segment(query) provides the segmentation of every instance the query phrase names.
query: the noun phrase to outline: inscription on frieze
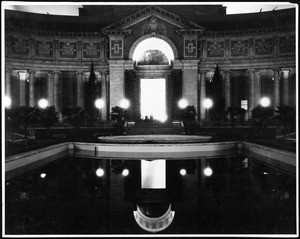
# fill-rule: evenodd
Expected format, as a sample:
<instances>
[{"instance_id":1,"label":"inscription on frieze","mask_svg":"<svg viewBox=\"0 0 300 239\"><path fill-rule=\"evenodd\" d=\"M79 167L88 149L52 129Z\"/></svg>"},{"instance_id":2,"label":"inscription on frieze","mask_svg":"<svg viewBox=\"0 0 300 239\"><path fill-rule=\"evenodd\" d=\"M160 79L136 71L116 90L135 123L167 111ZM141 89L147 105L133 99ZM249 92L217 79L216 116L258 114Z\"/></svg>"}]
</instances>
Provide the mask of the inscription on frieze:
<instances>
[{"instance_id":1,"label":"inscription on frieze","mask_svg":"<svg viewBox=\"0 0 300 239\"><path fill-rule=\"evenodd\" d=\"M99 58L100 56L100 43L83 43L83 58Z\"/></svg>"},{"instance_id":2,"label":"inscription on frieze","mask_svg":"<svg viewBox=\"0 0 300 239\"><path fill-rule=\"evenodd\" d=\"M122 58L123 56L123 42L120 38L120 40L111 40L110 42L111 50L110 48L111 57L114 58Z\"/></svg>"},{"instance_id":3,"label":"inscription on frieze","mask_svg":"<svg viewBox=\"0 0 300 239\"><path fill-rule=\"evenodd\" d=\"M235 57L240 56L248 56L249 54L249 41L247 40L240 40L238 41L231 41L230 47L231 51L231 56Z\"/></svg>"},{"instance_id":4,"label":"inscription on frieze","mask_svg":"<svg viewBox=\"0 0 300 239\"><path fill-rule=\"evenodd\" d=\"M77 43L64 42L60 42L60 58L77 58Z\"/></svg>"},{"instance_id":5,"label":"inscription on frieze","mask_svg":"<svg viewBox=\"0 0 300 239\"><path fill-rule=\"evenodd\" d=\"M167 35L167 29L164 23L160 21L157 17L153 16L150 19L143 24L140 33L141 31L141 35L150 34L154 35L156 34L160 34Z\"/></svg>"},{"instance_id":6,"label":"inscription on frieze","mask_svg":"<svg viewBox=\"0 0 300 239\"><path fill-rule=\"evenodd\" d=\"M225 53L225 41L221 41L223 42L207 42L207 56L210 57L224 57Z\"/></svg>"},{"instance_id":7,"label":"inscription on frieze","mask_svg":"<svg viewBox=\"0 0 300 239\"><path fill-rule=\"evenodd\" d=\"M52 57L53 55L53 42L40 41L36 41L36 56L39 57Z\"/></svg>"},{"instance_id":8,"label":"inscription on frieze","mask_svg":"<svg viewBox=\"0 0 300 239\"><path fill-rule=\"evenodd\" d=\"M14 55L29 56L29 40L27 39L17 39L13 38L12 41L12 51Z\"/></svg>"},{"instance_id":9,"label":"inscription on frieze","mask_svg":"<svg viewBox=\"0 0 300 239\"><path fill-rule=\"evenodd\" d=\"M286 36L282 37L279 37L279 53L295 53L295 37L293 36Z\"/></svg>"},{"instance_id":10,"label":"inscription on frieze","mask_svg":"<svg viewBox=\"0 0 300 239\"><path fill-rule=\"evenodd\" d=\"M274 42L273 38L265 38L263 39L255 39L254 42L255 55L269 55L273 53L274 46Z\"/></svg>"}]
</instances>

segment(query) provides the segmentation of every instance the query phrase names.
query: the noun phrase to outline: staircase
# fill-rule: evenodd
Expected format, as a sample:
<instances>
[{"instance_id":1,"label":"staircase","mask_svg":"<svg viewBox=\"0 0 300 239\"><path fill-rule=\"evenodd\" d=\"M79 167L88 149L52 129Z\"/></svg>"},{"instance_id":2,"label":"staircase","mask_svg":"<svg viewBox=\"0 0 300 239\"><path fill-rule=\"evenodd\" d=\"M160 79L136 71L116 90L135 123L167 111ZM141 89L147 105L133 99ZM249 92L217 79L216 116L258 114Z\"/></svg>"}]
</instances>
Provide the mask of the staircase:
<instances>
[{"instance_id":1,"label":"staircase","mask_svg":"<svg viewBox=\"0 0 300 239\"><path fill-rule=\"evenodd\" d=\"M176 135L181 134L181 127L179 122L177 123L167 122L169 123L153 122L136 122L134 125L128 128L127 133L129 135Z\"/></svg>"}]
</instances>

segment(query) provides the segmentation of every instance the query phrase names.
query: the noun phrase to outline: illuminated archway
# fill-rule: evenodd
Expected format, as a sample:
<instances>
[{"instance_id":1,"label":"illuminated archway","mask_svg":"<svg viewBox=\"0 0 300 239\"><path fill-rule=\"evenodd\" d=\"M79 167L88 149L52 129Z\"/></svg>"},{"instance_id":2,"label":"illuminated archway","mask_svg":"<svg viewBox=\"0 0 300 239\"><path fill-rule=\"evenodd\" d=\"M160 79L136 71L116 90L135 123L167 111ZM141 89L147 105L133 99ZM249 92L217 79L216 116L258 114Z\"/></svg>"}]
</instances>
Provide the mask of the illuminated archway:
<instances>
[{"instance_id":1,"label":"illuminated archway","mask_svg":"<svg viewBox=\"0 0 300 239\"><path fill-rule=\"evenodd\" d=\"M150 34L148 34L144 36L135 41L130 50L129 55L129 59L136 61L139 59L142 54L148 50L158 50L164 53L170 62L175 59L178 58L178 54L177 50L175 46L171 40L164 36L159 34L154 37Z\"/></svg>"}]
</instances>

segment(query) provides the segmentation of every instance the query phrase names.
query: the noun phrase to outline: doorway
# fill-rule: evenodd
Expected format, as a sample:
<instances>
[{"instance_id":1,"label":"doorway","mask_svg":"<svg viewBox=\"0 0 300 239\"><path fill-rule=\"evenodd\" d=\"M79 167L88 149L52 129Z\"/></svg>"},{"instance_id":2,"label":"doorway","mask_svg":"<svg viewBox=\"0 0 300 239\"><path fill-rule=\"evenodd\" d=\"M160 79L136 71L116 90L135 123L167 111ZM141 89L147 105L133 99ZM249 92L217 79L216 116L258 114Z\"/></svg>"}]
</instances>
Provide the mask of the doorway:
<instances>
[{"instance_id":1,"label":"doorway","mask_svg":"<svg viewBox=\"0 0 300 239\"><path fill-rule=\"evenodd\" d=\"M163 78L147 79L143 79L142 77L141 82L141 115L142 119L146 119L146 115L149 119L152 116L154 120L158 121L163 122L167 120L166 107L166 80Z\"/></svg>"}]
</instances>

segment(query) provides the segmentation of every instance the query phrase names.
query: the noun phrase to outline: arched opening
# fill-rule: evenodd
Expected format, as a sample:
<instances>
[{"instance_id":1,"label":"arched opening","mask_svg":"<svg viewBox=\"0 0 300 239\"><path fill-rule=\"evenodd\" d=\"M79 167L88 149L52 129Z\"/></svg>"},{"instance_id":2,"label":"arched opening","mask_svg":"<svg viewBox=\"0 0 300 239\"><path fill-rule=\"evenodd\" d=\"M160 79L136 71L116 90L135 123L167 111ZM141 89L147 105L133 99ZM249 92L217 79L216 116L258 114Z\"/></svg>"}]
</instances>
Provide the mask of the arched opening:
<instances>
[{"instance_id":1,"label":"arched opening","mask_svg":"<svg viewBox=\"0 0 300 239\"><path fill-rule=\"evenodd\" d=\"M177 49L170 39L162 35L157 35L154 37L151 35L145 35L135 41L130 50L129 54L129 58L133 60L136 66L135 71L136 77L136 85L138 85L139 110L141 119L147 120L147 119L151 118L158 121L163 122L170 120L170 116L168 110L169 104L168 99L169 95L169 84L168 80L172 69L172 63L178 56ZM155 97L153 96L155 91Z\"/></svg>"},{"instance_id":2,"label":"arched opening","mask_svg":"<svg viewBox=\"0 0 300 239\"><path fill-rule=\"evenodd\" d=\"M141 41L138 44L135 48L132 58L135 61L139 64L146 65L147 63L150 65L164 65L166 64L170 65L172 60L174 60L174 55L173 50L169 44L164 40L155 37L151 37Z\"/></svg>"}]
</instances>

